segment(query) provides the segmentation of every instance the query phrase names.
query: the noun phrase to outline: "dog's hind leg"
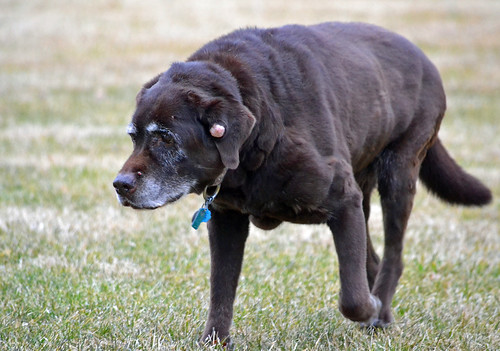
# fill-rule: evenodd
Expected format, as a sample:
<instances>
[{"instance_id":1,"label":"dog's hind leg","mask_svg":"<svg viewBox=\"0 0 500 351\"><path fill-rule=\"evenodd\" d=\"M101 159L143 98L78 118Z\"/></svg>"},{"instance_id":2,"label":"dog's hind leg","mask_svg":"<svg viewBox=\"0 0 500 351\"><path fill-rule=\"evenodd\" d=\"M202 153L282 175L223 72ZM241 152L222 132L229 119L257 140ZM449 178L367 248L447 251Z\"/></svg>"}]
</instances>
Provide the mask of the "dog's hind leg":
<instances>
[{"instance_id":1,"label":"dog's hind leg","mask_svg":"<svg viewBox=\"0 0 500 351\"><path fill-rule=\"evenodd\" d=\"M229 343L229 330L232 322L233 312L233 305L235 298L238 281L241 270L243 259L245 243L249 232L249 216L236 212L229 211L225 212L212 211L212 217L208 224L211 260L210 297L209 315L204 332L200 341L203 344L208 343Z\"/></svg>"},{"instance_id":2,"label":"dog's hind leg","mask_svg":"<svg viewBox=\"0 0 500 351\"><path fill-rule=\"evenodd\" d=\"M356 176L356 180L362 191L363 197L363 201L362 203L365 220L366 230L366 244L367 252L366 263L367 277L370 290L372 289L379 269L380 260L374 248L370 237L369 228L369 224L371 195L376 183L376 174L373 165L371 165Z\"/></svg>"},{"instance_id":3,"label":"dog's hind leg","mask_svg":"<svg viewBox=\"0 0 500 351\"><path fill-rule=\"evenodd\" d=\"M367 277L370 290L373 288L380 266L380 259L375 250L372 243L369 232L368 223L368 217L366 217L366 221L367 255L366 267L367 271ZM365 200L363 200L363 208L365 208ZM366 211L364 215L366 216ZM369 197L368 200L369 203Z\"/></svg>"},{"instance_id":4,"label":"dog's hind leg","mask_svg":"<svg viewBox=\"0 0 500 351\"><path fill-rule=\"evenodd\" d=\"M399 279L403 270L402 254L404 234L412 208L421 158L416 156L410 157L402 157L403 152L397 153L390 149L386 149L379 158L378 169L378 188L381 199L385 235L383 259L374 285L371 292L382 301L382 308L376 326L385 326L392 322L391 302Z\"/></svg>"}]
</instances>

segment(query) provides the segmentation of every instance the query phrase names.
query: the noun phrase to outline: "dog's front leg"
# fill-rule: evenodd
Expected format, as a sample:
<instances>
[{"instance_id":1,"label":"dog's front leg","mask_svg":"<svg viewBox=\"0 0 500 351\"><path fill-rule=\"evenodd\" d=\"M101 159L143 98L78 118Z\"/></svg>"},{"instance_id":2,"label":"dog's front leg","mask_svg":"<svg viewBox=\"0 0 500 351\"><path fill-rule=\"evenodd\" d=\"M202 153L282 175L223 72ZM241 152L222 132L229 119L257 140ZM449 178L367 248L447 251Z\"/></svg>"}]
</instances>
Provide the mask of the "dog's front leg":
<instances>
[{"instance_id":1,"label":"dog's front leg","mask_svg":"<svg viewBox=\"0 0 500 351\"><path fill-rule=\"evenodd\" d=\"M338 257L341 288L339 303L339 308L343 315L351 320L370 325L376 321L382 304L378 298L370 294L369 286L366 272L367 248L367 243L365 222L362 207L362 197L359 189L353 189L350 193L343 197L341 201L337 204L333 215L328 224L332 231Z\"/></svg>"},{"instance_id":2,"label":"dog's front leg","mask_svg":"<svg viewBox=\"0 0 500 351\"><path fill-rule=\"evenodd\" d=\"M233 306L239 277L241 270L243 259L245 243L249 232L249 219L247 215L243 215L237 212L229 211L222 212L212 211L212 218L208 223L211 258L211 294L208 320L204 332L200 341L204 344L208 343L216 343L220 342L224 344L229 343L229 330L231 325L233 314Z\"/></svg>"}]
</instances>

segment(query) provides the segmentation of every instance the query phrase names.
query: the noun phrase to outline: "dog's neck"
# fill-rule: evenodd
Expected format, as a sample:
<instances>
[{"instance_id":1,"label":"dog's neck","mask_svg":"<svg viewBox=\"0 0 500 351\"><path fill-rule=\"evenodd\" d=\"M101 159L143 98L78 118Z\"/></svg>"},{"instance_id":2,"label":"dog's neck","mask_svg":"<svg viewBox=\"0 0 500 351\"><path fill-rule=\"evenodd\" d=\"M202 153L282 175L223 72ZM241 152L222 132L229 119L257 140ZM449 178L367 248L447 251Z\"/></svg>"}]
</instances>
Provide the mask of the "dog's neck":
<instances>
[{"instance_id":1,"label":"dog's neck","mask_svg":"<svg viewBox=\"0 0 500 351\"><path fill-rule=\"evenodd\" d=\"M216 178L212 184L207 186L205 189L205 190L210 187L220 186L223 181L224 178L227 172L228 168L225 167L222 173Z\"/></svg>"}]
</instances>

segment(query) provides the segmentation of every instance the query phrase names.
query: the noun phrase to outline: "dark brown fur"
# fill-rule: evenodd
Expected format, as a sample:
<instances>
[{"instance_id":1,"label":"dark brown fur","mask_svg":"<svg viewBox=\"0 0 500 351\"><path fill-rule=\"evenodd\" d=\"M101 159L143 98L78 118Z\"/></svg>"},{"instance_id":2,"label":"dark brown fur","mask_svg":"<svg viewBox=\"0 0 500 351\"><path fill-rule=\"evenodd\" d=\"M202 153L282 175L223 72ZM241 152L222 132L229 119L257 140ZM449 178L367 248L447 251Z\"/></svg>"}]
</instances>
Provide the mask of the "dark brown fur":
<instances>
[{"instance_id":1,"label":"dark brown fur","mask_svg":"<svg viewBox=\"0 0 500 351\"><path fill-rule=\"evenodd\" d=\"M134 150L114 182L120 202L135 208L155 208L176 200L190 192L201 193L204 189L220 184L220 192L211 206L212 218L208 224L212 260L210 312L202 340L229 337L233 306L250 222L261 228L272 229L284 221L296 223L326 223L332 231L339 262L341 287L339 309L347 318L366 324L383 326L393 322L390 306L403 266L401 257L404 233L411 210L418 176L431 191L448 202L467 205L482 205L491 201L491 192L477 180L464 172L447 153L436 136L447 106L441 80L435 67L418 48L402 37L375 26L359 24L326 23L314 26L288 26L271 29L248 29L237 31L207 44L189 58L186 63L176 63L167 71L146 84L139 94L130 132L134 140ZM370 210L370 197L374 188L378 189L382 203L385 237L384 257L381 262L372 246L367 227ZM213 126L226 132L222 137L209 134Z\"/></svg>"}]
</instances>

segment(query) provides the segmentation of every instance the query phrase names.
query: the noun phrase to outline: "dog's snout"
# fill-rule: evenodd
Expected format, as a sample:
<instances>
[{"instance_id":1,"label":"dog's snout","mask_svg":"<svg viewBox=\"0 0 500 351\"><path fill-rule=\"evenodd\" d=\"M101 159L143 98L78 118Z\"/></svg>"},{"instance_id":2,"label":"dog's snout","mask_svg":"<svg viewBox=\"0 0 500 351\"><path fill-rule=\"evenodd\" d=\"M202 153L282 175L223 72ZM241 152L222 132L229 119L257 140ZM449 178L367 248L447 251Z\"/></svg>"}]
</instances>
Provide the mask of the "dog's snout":
<instances>
[{"instance_id":1,"label":"dog's snout","mask_svg":"<svg viewBox=\"0 0 500 351\"><path fill-rule=\"evenodd\" d=\"M133 193L134 192L136 188L137 178L138 175L134 173L120 173L115 179L113 183L114 188L115 188L117 193L122 196Z\"/></svg>"}]
</instances>

